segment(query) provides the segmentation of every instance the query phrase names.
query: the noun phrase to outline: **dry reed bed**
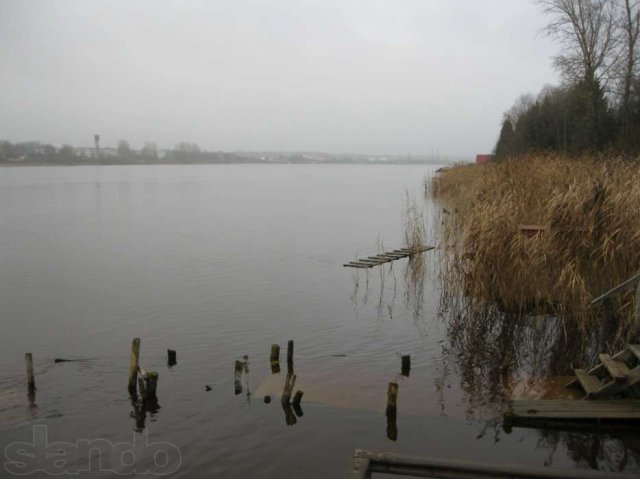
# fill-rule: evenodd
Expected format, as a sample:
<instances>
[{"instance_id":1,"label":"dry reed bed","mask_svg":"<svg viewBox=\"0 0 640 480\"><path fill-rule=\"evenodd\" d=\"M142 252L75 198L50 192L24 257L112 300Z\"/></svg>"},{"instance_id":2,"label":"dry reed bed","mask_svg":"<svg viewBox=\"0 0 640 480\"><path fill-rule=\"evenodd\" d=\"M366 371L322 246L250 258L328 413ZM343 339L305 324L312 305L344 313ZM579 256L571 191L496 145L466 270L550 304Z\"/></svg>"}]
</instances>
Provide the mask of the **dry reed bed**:
<instances>
[{"instance_id":1,"label":"dry reed bed","mask_svg":"<svg viewBox=\"0 0 640 480\"><path fill-rule=\"evenodd\" d=\"M589 301L633 275L640 266L640 160L630 161L604 156L588 156L572 159L557 155L531 155L484 165L463 165L452 167L431 180L426 186L427 192L441 203L443 213L440 225L442 243L448 247L443 257L443 285L447 296L461 294L473 302L488 302L500 306L502 311L527 313L544 311L558 316L573 330L586 334L600 327L601 308L589 308ZM633 291L628 291L613 301L617 343L628 340L638 333L633 322ZM528 236L519 231L520 224L548 225L548 231Z\"/></svg>"}]
</instances>

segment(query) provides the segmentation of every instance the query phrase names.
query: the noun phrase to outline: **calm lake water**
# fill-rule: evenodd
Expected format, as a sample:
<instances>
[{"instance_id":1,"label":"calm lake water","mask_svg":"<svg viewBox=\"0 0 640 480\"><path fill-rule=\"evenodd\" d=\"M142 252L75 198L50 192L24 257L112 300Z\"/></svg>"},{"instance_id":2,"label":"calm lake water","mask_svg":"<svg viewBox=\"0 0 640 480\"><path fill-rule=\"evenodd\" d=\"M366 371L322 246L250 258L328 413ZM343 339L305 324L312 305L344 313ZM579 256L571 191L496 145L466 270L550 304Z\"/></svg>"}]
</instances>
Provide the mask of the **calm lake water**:
<instances>
[{"instance_id":1,"label":"calm lake water","mask_svg":"<svg viewBox=\"0 0 640 480\"><path fill-rule=\"evenodd\" d=\"M447 312L441 308L438 274L439 250L425 253L425 273L419 278L408 274L406 258L368 271L341 267L348 260L403 246L403 215L408 194L422 207L429 232L435 221L434 205L423 198L423 179L437 167L332 165L146 166L0 168L0 353L0 452L4 452L2 476L11 476L11 443L32 441L35 426L45 425L48 443L106 439L111 443L168 442L179 452L166 467L171 476L290 477L342 477L356 448L448 458L640 472L637 433L577 433L518 428L507 434L501 427L500 399L468 384L449 334ZM130 347L132 338L141 337L141 366L159 372L159 410L135 415L126 387ZM295 340L296 389L303 389L302 416L288 416L278 401L288 367L273 375L269 363L270 344L279 343L284 361L288 339ZM58 474L80 470L82 475L116 475L99 469L97 449L87 473L90 455L78 448L67 448ZM385 410L387 386L392 380L399 383L397 438L389 439ZM34 406L28 403L24 370L24 352L33 352L38 388ZM149 449L135 455L137 473L159 474ZM249 356L249 373L242 378L242 393L234 393L234 361ZM521 378L493 379L518 392L536 383L523 372ZM412 355L409 377L400 375L401 355ZM114 451L103 451L103 468L113 468ZM167 348L176 349L178 365L167 367ZM79 361L54 363L56 357ZM273 395L272 403L263 403L264 395Z\"/></svg>"}]
</instances>

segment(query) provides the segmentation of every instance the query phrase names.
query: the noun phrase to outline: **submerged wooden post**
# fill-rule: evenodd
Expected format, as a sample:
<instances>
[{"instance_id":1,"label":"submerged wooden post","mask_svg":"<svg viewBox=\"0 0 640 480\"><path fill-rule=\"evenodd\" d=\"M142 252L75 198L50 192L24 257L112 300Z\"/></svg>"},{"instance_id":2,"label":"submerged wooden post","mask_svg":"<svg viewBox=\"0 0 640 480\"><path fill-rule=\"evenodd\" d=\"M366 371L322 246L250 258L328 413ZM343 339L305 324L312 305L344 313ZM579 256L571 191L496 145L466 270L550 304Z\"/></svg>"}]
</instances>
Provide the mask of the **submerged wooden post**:
<instances>
[{"instance_id":1,"label":"submerged wooden post","mask_svg":"<svg viewBox=\"0 0 640 480\"><path fill-rule=\"evenodd\" d=\"M241 379L244 368L243 362L236 360L235 363L235 381L234 379L235 393L237 395L241 393L242 393L242 388Z\"/></svg>"},{"instance_id":2,"label":"submerged wooden post","mask_svg":"<svg viewBox=\"0 0 640 480\"><path fill-rule=\"evenodd\" d=\"M167 351L168 359L168 365L171 366L175 366L177 363L177 354L175 350L168 349Z\"/></svg>"},{"instance_id":3,"label":"submerged wooden post","mask_svg":"<svg viewBox=\"0 0 640 480\"><path fill-rule=\"evenodd\" d=\"M401 370L402 375L407 377L410 375L411 365L411 359L410 355L402 355L401 359L402 363Z\"/></svg>"},{"instance_id":4,"label":"submerged wooden post","mask_svg":"<svg viewBox=\"0 0 640 480\"><path fill-rule=\"evenodd\" d=\"M293 363L294 347L294 342L293 340L289 340L288 342L287 349L287 362Z\"/></svg>"},{"instance_id":5,"label":"submerged wooden post","mask_svg":"<svg viewBox=\"0 0 640 480\"><path fill-rule=\"evenodd\" d=\"M280 366L279 362L280 348L278 344L273 344L271 347L270 361L272 374L275 374L280 372Z\"/></svg>"},{"instance_id":6,"label":"submerged wooden post","mask_svg":"<svg viewBox=\"0 0 640 480\"><path fill-rule=\"evenodd\" d=\"M293 340L289 340L287 346L287 371L289 375L292 375L294 372L293 353L294 355L294 342Z\"/></svg>"},{"instance_id":7,"label":"submerged wooden post","mask_svg":"<svg viewBox=\"0 0 640 480\"><path fill-rule=\"evenodd\" d=\"M28 388L29 392L34 392L36 388L35 385L35 379L33 365L32 353L25 353L25 359L27 376L27 380Z\"/></svg>"},{"instance_id":8,"label":"submerged wooden post","mask_svg":"<svg viewBox=\"0 0 640 480\"><path fill-rule=\"evenodd\" d=\"M282 404L289 404L293 389L295 385L296 378L296 374L288 374L286 378L283 393L281 400Z\"/></svg>"},{"instance_id":9,"label":"submerged wooden post","mask_svg":"<svg viewBox=\"0 0 640 480\"><path fill-rule=\"evenodd\" d=\"M295 413L298 417L303 417L304 413L301 408L301 402L303 395L303 391L299 390L298 390L295 395L292 401L292 406Z\"/></svg>"},{"instance_id":10,"label":"submerged wooden post","mask_svg":"<svg viewBox=\"0 0 640 480\"><path fill-rule=\"evenodd\" d=\"M285 419L287 426L291 426L295 424L296 424L297 420L296 416L292 407L290 403L284 403L283 402L282 407L285 413Z\"/></svg>"},{"instance_id":11,"label":"submerged wooden post","mask_svg":"<svg viewBox=\"0 0 640 480\"><path fill-rule=\"evenodd\" d=\"M147 374L146 379L146 387L147 391L146 392L148 399L153 399L158 398L156 394L159 374L155 371L152 371Z\"/></svg>"},{"instance_id":12,"label":"submerged wooden post","mask_svg":"<svg viewBox=\"0 0 640 480\"><path fill-rule=\"evenodd\" d=\"M280 347L278 344L272 344L271 349L270 360L272 364L277 363L279 363Z\"/></svg>"},{"instance_id":13,"label":"submerged wooden post","mask_svg":"<svg viewBox=\"0 0 640 480\"><path fill-rule=\"evenodd\" d=\"M394 382L390 382L388 386L388 397L386 410L387 424L387 438L396 442L398 433L397 430L397 425L396 421L397 417L397 404L398 384Z\"/></svg>"},{"instance_id":14,"label":"submerged wooden post","mask_svg":"<svg viewBox=\"0 0 640 480\"><path fill-rule=\"evenodd\" d=\"M130 358L129 373L129 380L128 387L129 391L132 395L136 393L136 387L139 364L140 342L140 338L133 338Z\"/></svg>"},{"instance_id":15,"label":"submerged wooden post","mask_svg":"<svg viewBox=\"0 0 640 480\"><path fill-rule=\"evenodd\" d=\"M157 387L159 374L155 371L146 371L141 367L139 367L140 376L138 379L138 383L143 407L148 408L152 411L157 407Z\"/></svg>"}]
</instances>

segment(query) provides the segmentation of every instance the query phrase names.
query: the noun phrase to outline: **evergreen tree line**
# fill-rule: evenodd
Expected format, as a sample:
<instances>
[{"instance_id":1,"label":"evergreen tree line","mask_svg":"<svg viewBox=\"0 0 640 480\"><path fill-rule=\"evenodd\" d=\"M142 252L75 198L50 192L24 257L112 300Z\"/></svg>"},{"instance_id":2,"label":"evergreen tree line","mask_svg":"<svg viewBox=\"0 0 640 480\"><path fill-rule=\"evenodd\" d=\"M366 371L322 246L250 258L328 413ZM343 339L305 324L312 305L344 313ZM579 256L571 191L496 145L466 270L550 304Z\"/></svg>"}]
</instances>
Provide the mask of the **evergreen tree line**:
<instances>
[{"instance_id":1,"label":"evergreen tree line","mask_svg":"<svg viewBox=\"0 0 640 480\"><path fill-rule=\"evenodd\" d=\"M640 0L543 0L538 2L543 8L549 20L545 31L564 46L562 52L553 59L555 68L561 73L562 83L557 86L545 86L537 96L523 94L505 114L495 152L497 158L540 150L552 150L573 154L611 149L632 154L640 154L640 72L638 68L638 40L640 29Z\"/></svg>"}]
</instances>

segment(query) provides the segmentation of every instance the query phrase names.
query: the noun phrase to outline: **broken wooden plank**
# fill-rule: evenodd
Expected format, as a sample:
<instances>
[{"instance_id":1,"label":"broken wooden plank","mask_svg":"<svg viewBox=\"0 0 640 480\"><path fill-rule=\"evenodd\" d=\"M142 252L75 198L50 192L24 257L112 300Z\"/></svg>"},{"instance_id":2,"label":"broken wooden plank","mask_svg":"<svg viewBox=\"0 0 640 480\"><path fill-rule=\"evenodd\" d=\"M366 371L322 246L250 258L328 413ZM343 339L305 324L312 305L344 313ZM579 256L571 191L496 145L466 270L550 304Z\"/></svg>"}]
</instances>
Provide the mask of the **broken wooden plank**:
<instances>
[{"instance_id":1,"label":"broken wooden plank","mask_svg":"<svg viewBox=\"0 0 640 480\"><path fill-rule=\"evenodd\" d=\"M590 398L594 396L601 390L603 386L597 377L588 373L581 369L574 369L578 381L581 386L585 392L587 397Z\"/></svg>"},{"instance_id":2,"label":"broken wooden plank","mask_svg":"<svg viewBox=\"0 0 640 480\"><path fill-rule=\"evenodd\" d=\"M628 376L629 370L627 366L623 362L615 360L609 355L604 353L599 354L599 358L602 363L605 367L611 377L617 382L624 382Z\"/></svg>"},{"instance_id":3,"label":"broken wooden plank","mask_svg":"<svg viewBox=\"0 0 640 480\"><path fill-rule=\"evenodd\" d=\"M375 265L368 264L364 264L359 262L350 262L346 264L343 264L343 267L364 268L371 268Z\"/></svg>"}]
</instances>

